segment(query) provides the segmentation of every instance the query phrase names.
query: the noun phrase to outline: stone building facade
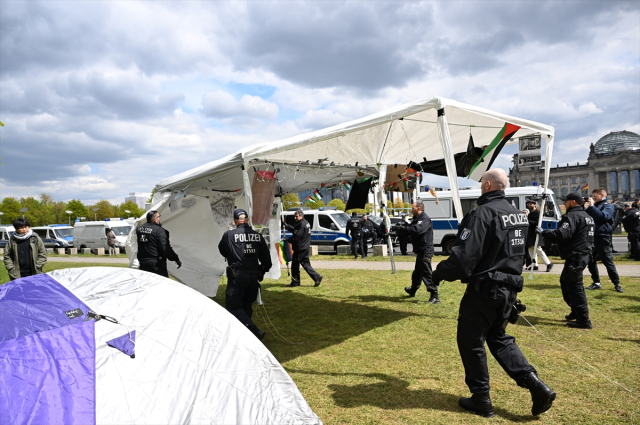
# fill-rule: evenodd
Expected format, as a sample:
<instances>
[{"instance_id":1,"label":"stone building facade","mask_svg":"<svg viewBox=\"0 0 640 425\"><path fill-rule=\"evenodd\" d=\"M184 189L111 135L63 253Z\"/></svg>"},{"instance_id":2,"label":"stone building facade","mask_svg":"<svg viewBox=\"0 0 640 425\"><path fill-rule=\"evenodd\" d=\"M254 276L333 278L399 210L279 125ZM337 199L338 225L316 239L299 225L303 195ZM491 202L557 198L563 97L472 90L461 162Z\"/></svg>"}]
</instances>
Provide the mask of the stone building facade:
<instances>
[{"instance_id":1,"label":"stone building facade","mask_svg":"<svg viewBox=\"0 0 640 425\"><path fill-rule=\"evenodd\" d=\"M578 162L563 164L558 164L550 169L549 186L559 198L564 200L569 192L581 192L585 197L593 190L603 186L607 191L609 200L616 197L622 200L632 200L640 198L640 135L627 131L611 132L591 145L588 160L582 163ZM544 173L545 161L540 168L518 168L518 154L514 154L514 160L515 167L509 169L509 181L511 187L519 187L540 184L544 181Z\"/></svg>"}]
</instances>

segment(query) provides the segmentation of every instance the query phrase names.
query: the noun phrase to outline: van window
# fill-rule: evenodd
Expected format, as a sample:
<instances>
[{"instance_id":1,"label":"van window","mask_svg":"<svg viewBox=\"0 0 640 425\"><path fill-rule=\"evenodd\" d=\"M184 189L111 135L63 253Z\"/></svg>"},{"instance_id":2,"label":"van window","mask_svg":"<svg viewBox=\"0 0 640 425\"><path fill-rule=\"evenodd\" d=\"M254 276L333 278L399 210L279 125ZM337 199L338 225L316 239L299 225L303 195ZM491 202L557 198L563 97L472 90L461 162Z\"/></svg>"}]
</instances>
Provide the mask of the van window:
<instances>
[{"instance_id":1,"label":"van window","mask_svg":"<svg viewBox=\"0 0 640 425\"><path fill-rule=\"evenodd\" d=\"M517 209L520 210L520 201L519 197L505 197L505 200L508 202Z\"/></svg>"},{"instance_id":2,"label":"van window","mask_svg":"<svg viewBox=\"0 0 640 425\"><path fill-rule=\"evenodd\" d=\"M73 229L69 228L63 228L59 229L55 229L55 233L56 233L58 237L62 238L69 237L73 236Z\"/></svg>"},{"instance_id":3,"label":"van window","mask_svg":"<svg viewBox=\"0 0 640 425\"><path fill-rule=\"evenodd\" d=\"M47 229L31 229L42 239L46 239L47 237Z\"/></svg>"},{"instance_id":4,"label":"van window","mask_svg":"<svg viewBox=\"0 0 640 425\"><path fill-rule=\"evenodd\" d=\"M344 228L345 228L347 223L349 219L349 217L346 213L342 212L338 213L331 214L332 218L335 220L339 227Z\"/></svg>"},{"instance_id":5,"label":"van window","mask_svg":"<svg viewBox=\"0 0 640 425\"><path fill-rule=\"evenodd\" d=\"M289 225L294 226L296 222L293 214L289 214L291 215L284 215L285 223Z\"/></svg>"},{"instance_id":6,"label":"van window","mask_svg":"<svg viewBox=\"0 0 640 425\"><path fill-rule=\"evenodd\" d=\"M438 218L447 218L451 217L451 200L440 200L438 205L436 204L434 199L433 201L429 200L430 201L424 201L425 212L431 219Z\"/></svg>"},{"instance_id":7,"label":"van window","mask_svg":"<svg viewBox=\"0 0 640 425\"><path fill-rule=\"evenodd\" d=\"M130 226L116 226L118 227L113 227L111 228L116 236L126 236L130 234L131 228Z\"/></svg>"},{"instance_id":8,"label":"van window","mask_svg":"<svg viewBox=\"0 0 640 425\"><path fill-rule=\"evenodd\" d=\"M86 226L83 233L83 236L87 238L99 238L105 236L105 230L104 232L105 227L101 226Z\"/></svg>"},{"instance_id":9,"label":"van window","mask_svg":"<svg viewBox=\"0 0 640 425\"><path fill-rule=\"evenodd\" d=\"M477 207L477 200L475 199L461 199L461 203L463 214L465 216L468 212Z\"/></svg>"},{"instance_id":10,"label":"van window","mask_svg":"<svg viewBox=\"0 0 640 425\"><path fill-rule=\"evenodd\" d=\"M331 224L333 224L333 222L330 217L330 216L322 214L321 213L318 217L319 223L319 227L329 230L331 229Z\"/></svg>"}]
</instances>

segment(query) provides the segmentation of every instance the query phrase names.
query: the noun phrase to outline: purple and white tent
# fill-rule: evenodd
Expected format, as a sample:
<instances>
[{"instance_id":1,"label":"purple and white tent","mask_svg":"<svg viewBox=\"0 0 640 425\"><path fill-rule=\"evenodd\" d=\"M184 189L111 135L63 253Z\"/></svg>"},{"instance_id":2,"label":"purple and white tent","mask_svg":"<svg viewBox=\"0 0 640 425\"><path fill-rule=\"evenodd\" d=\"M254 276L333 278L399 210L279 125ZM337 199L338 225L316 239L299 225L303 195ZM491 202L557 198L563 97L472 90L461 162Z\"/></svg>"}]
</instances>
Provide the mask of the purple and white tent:
<instances>
[{"instance_id":1,"label":"purple and white tent","mask_svg":"<svg viewBox=\"0 0 640 425\"><path fill-rule=\"evenodd\" d=\"M21 279L0 286L0 424L183 424L238 423L321 424L320 420L313 412L290 377L262 343L221 306L182 284L138 270L106 267L62 270Z\"/></svg>"}]
</instances>

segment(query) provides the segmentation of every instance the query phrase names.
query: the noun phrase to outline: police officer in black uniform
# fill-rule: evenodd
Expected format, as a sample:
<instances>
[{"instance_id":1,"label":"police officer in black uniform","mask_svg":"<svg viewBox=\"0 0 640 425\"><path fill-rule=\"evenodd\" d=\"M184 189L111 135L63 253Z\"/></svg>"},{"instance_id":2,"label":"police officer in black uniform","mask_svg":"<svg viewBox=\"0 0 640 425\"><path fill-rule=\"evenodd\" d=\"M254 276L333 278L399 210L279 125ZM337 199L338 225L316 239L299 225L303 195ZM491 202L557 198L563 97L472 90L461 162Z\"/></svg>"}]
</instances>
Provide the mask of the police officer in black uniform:
<instances>
[{"instance_id":1,"label":"police officer in black uniform","mask_svg":"<svg viewBox=\"0 0 640 425\"><path fill-rule=\"evenodd\" d=\"M566 212L559 223L556 230L548 230L542 231L541 227L536 227L536 231L545 239L558 244L561 256L565 261L560 278L561 287L564 300L571 309L571 313L565 316L570 327L591 329L592 325L590 321L587 300L583 283L583 272L589 262L589 256L594 244L594 228L595 224L593 218L588 215L583 208L584 198L576 193L568 193L565 203Z\"/></svg>"},{"instance_id":2,"label":"police officer in black uniform","mask_svg":"<svg viewBox=\"0 0 640 425\"><path fill-rule=\"evenodd\" d=\"M536 416L548 410L557 395L538 378L536 370L528 362L515 342L515 338L506 334L505 329L518 292L522 289L524 280L521 275L524 261L528 223L525 213L518 210L505 200L504 190L508 182L506 171L499 169L486 171L481 182L482 195L477 202L478 206L466 214L460 224L456 242L448 259L440 263L433 274L433 282L460 280L468 285L460 304L457 334L457 343L465 371L465 381L473 396L469 398L460 398L459 403L464 409L486 417L495 416L489 394L490 388L486 355L484 344L485 340L493 356L507 373L520 386L530 390L533 402L532 414Z\"/></svg>"},{"instance_id":3,"label":"police officer in black uniform","mask_svg":"<svg viewBox=\"0 0 640 425\"><path fill-rule=\"evenodd\" d=\"M398 232L397 230L396 233L398 234L398 238L401 254L405 256L408 255L407 249L408 241L409 237L407 232L401 230ZM397 229L401 227L405 229L410 225L407 220L407 216L404 212L400 214L401 218L400 222L396 224Z\"/></svg>"},{"instance_id":4,"label":"police officer in black uniform","mask_svg":"<svg viewBox=\"0 0 640 425\"><path fill-rule=\"evenodd\" d=\"M178 256L174 251L169 242L169 232L161 226L160 221L161 216L156 210L151 210L146 215L147 222L136 229L137 243L138 247L137 258L140 264L140 270L146 271L166 277L168 277L167 260L173 261L177 264L177 268L180 268L182 264Z\"/></svg>"},{"instance_id":5,"label":"police officer in black uniform","mask_svg":"<svg viewBox=\"0 0 640 425\"><path fill-rule=\"evenodd\" d=\"M368 215L363 215L362 219L363 247L363 251L364 255L361 257L366 258L368 255L368 240L371 239L374 244L377 234L373 221L369 219Z\"/></svg>"},{"instance_id":6,"label":"police officer in black uniform","mask_svg":"<svg viewBox=\"0 0 640 425\"><path fill-rule=\"evenodd\" d=\"M637 207L634 207L635 203L633 205L625 204L625 216L621 219L626 232L630 247L630 258L636 261L640 261L640 212Z\"/></svg>"},{"instance_id":7,"label":"police officer in black uniform","mask_svg":"<svg viewBox=\"0 0 640 425\"><path fill-rule=\"evenodd\" d=\"M296 287L300 286L300 264L314 281L314 286L317 287L321 284L323 277L313 269L310 263L309 256L310 243L311 239L310 232L310 225L306 219L304 219L304 214L303 210L298 210L294 213L295 225L284 224L285 229L291 232L292 236L286 240L292 245L293 254L291 272L292 282L286 287Z\"/></svg>"},{"instance_id":8,"label":"police officer in black uniform","mask_svg":"<svg viewBox=\"0 0 640 425\"><path fill-rule=\"evenodd\" d=\"M263 237L248 225L248 215L243 209L236 209L234 213L234 223L237 228L225 232L218 246L219 251L229 264L226 269L228 282L225 294L225 307L260 340L264 338L265 332L259 329L251 320L253 303L257 298L259 287L265 273L271 269L272 263L269 249Z\"/></svg>"},{"instance_id":9,"label":"police officer in black uniform","mask_svg":"<svg viewBox=\"0 0 640 425\"><path fill-rule=\"evenodd\" d=\"M412 283L411 287L405 287L405 291L409 294L410 297L414 297L416 292L423 281L430 294L430 298L427 303L436 304L440 303L438 295L438 289L432 278L432 268L431 261L434 251L432 222L428 215L424 212L424 205L421 201L412 205L413 220L411 224L405 227L395 227L400 235L404 233L411 237L413 248L416 255L416 261L412 277Z\"/></svg>"},{"instance_id":10,"label":"police officer in black uniform","mask_svg":"<svg viewBox=\"0 0 640 425\"><path fill-rule=\"evenodd\" d=\"M361 254L364 258L365 257L363 245L363 235L362 230L363 224L362 220L358 217L356 212L353 212L351 218L347 221L346 230L346 235L347 237L351 236L351 251L356 260L358 257L358 249Z\"/></svg>"}]
</instances>

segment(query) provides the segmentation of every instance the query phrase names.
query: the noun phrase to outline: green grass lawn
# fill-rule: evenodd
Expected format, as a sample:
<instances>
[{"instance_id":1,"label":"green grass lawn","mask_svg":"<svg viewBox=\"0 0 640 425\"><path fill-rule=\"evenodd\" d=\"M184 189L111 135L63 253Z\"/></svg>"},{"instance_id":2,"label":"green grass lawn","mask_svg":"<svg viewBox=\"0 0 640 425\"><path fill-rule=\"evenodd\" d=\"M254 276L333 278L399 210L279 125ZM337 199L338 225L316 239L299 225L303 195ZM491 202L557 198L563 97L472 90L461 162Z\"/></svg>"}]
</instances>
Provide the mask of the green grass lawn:
<instances>
[{"instance_id":1,"label":"green grass lawn","mask_svg":"<svg viewBox=\"0 0 640 425\"><path fill-rule=\"evenodd\" d=\"M264 342L289 373L312 408L326 424L480 424L490 421L462 411L457 404L458 397L469 395L456 344L456 330L458 305L465 287L459 283L446 283L440 287L441 305L425 304L429 294L422 287L414 299L406 298L402 287L409 285L410 272L399 271L395 276L386 271L348 270L321 270L325 277L320 288L314 288L310 279L303 272L303 287L285 288L289 280L285 273L279 281L263 281L263 298L268 314L282 336L294 344L282 342L268 332ZM640 388L639 356L640 352L640 278L621 278L625 293L617 294L608 280L603 281L604 290L587 292L594 330L575 330L567 328L562 319L569 311L562 299L557 275L536 275L533 280L526 279L520 298L527 306L526 317L545 335L563 345L613 379L638 392ZM553 408L536 422L546 424L640 423L640 399L611 383L563 349L546 340L520 318L517 324L508 326L507 332L516 337L521 349L538 371L541 378L557 392L558 396ZM527 422L534 419L530 414L531 402L528 390L517 387L489 354L492 394L496 416L490 423ZM104 264L49 263L44 271L70 267L85 267ZM215 301L224 304L225 279L223 278ZM269 329L254 307L254 320L264 331ZM6 270L0 265L0 283L8 279Z\"/></svg>"}]
</instances>

